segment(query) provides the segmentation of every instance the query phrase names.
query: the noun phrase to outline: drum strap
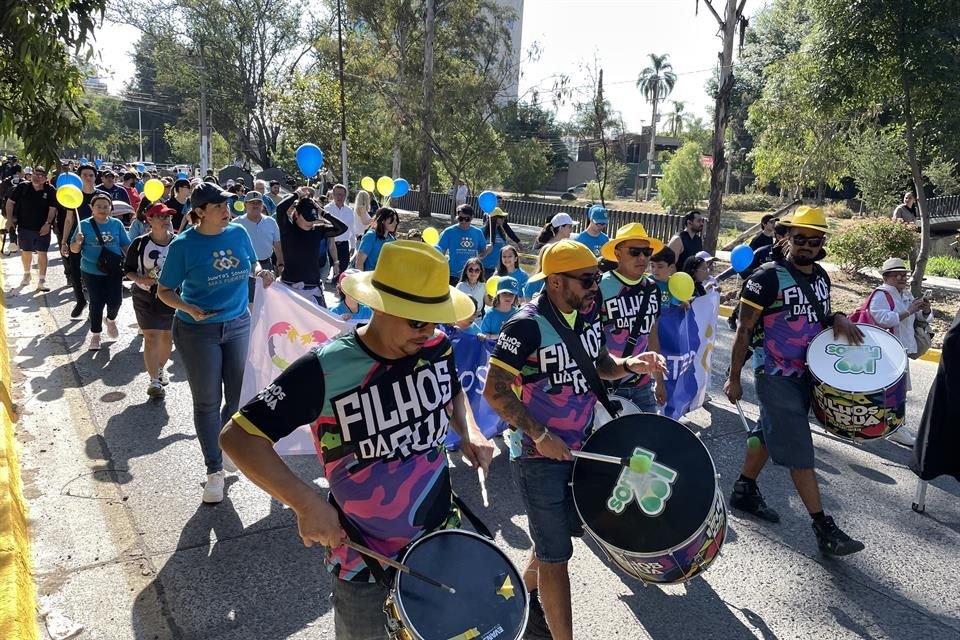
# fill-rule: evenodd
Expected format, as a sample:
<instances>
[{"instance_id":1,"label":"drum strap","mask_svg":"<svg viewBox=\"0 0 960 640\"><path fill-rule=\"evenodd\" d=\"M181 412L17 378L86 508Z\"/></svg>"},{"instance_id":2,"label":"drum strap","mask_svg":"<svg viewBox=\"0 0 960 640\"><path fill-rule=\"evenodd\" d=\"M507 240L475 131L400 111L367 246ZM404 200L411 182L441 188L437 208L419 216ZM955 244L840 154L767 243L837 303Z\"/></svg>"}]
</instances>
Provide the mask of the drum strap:
<instances>
[{"instance_id":1,"label":"drum strap","mask_svg":"<svg viewBox=\"0 0 960 640\"><path fill-rule=\"evenodd\" d=\"M830 325L825 311L821 303L814 293L805 275L801 274L788 260L784 260L779 264L782 264L790 274L813 308L820 324L824 328L828 328ZM814 265L815 272L818 267Z\"/></svg>"},{"instance_id":2,"label":"drum strap","mask_svg":"<svg viewBox=\"0 0 960 640\"><path fill-rule=\"evenodd\" d=\"M350 540L355 543L364 546L368 545L360 532L352 522L347 518L342 509L334 497L330 492L328 499L330 503L337 511L340 523ZM379 562L362 554L359 554L364 563L377 583L389 590L393 584L387 572Z\"/></svg>"},{"instance_id":3,"label":"drum strap","mask_svg":"<svg viewBox=\"0 0 960 640\"><path fill-rule=\"evenodd\" d=\"M622 354L623 359L632 356L640 335L640 331L650 303L651 297L659 294L659 290L655 289L644 296L629 335L629 337Z\"/></svg>"},{"instance_id":4,"label":"drum strap","mask_svg":"<svg viewBox=\"0 0 960 640\"><path fill-rule=\"evenodd\" d=\"M586 381L589 388L612 417L616 417L621 408L613 402L607 394L605 386L598 373L594 362L588 355L577 332L570 328L560 316L559 312L549 300L548 296L542 294L538 300L538 310L550 323L561 338L567 349L569 354L577 364Z\"/></svg>"},{"instance_id":5,"label":"drum strap","mask_svg":"<svg viewBox=\"0 0 960 640\"><path fill-rule=\"evenodd\" d=\"M459 508L461 512L470 522L478 534L492 541L494 540L494 536L488 527L483 522L466 504L457 494L452 492L452 498L455 505Z\"/></svg>"}]
</instances>

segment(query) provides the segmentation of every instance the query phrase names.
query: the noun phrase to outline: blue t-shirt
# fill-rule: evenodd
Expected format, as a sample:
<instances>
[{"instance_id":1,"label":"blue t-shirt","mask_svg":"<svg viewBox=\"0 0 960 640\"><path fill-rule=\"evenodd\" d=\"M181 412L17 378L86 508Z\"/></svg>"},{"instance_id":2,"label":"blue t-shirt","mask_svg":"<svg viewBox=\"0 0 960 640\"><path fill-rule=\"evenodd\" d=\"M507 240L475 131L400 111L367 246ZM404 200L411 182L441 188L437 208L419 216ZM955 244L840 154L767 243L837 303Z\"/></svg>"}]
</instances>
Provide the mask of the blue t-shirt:
<instances>
[{"instance_id":1,"label":"blue t-shirt","mask_svg":"<svg viewBox=\"0 0 960 640\"><path fill-rule=\"evenodd\" d=\"M595 256L599 256L600 254L601 247L609 241L609 237L604 233L601 232L596 238L585 231L577 234L571 239L582 244L591 249Z\"/></svg>"},{"instance_id":2,"label":"blue t-shirt","mask_svg":"<svg viewBox=\"0 0 960 640\"><path fill-rule=\"evenodd\" d=\"M369 230L361 238L357 251L366 255L363 267L363 271L373 271L378 260L381 250L386 243L395 241L396 239L391 233L385 238L379 238L374 230Z\"/></svg>"},{"instance_id":3,"label":"blue t-shirt","mask_svg":"<svg viewBox=\"0 0 960 640\"><path fill-rule=\"evenodd\" d=\"M150 233L150 228L148 223L142 222L138 219L135 218L131 223L128 231L128 235L132 240L146 233Z\"/></svg>"},{"instance_id":4,"label":"blue t-shirt","mask_svg":"<svg viewBox=\"0 0 960 640\"><path fill-rule=\"evenodd\" d=\"M182 288L181 298L186 302L197 306L206 311L217 311L216 315L203 320L203 324L221 323L240 317L247 311L248 297L247 281L256 260L256 254L249 236L244 228L236 224L228 224L224 231L216 235L204 235L192 227L188 227L171 242L161 275L159 283L171 289ZM197 323L188 313L178 310L177 317L184 322Z\"/></svg>"},{"instance_id":5,"label":"blue t-shirt","mask_svg":"<svg viewBox=\"0 0 960 640\"><path fill-rule=\"evenodd\" d=\"M491 242L493 246L492 249L488 255L482 259L482 263L485 269L496 269L499 262L500 250L507 244L503 230L498 228L495 232Z\"/></svg>"},{"instance_id":6,"label":"blue t-shirt","mask_svg":"<svg viewBox=\"0 0 960 640\"><path fill-rule=\"evenodd\" d=\"M526 283L523 287L522 293L524 298L530 299L543 290L545 279L540 280Z\"/></svg>"},{"instance_id":7,"label":"blue t-shirt","mask_svg":"<svg viewBox=\"0 0 960 640\"><path fill-rule=\"evenodd\" d=\"M458 225L452 225L441 233L437 247L440 251L448 254L450 272L452 276L460 276L468 259L476 257L485 248L487 243L480 229L472 226L467 230L460 229Z\"/></svg>"},{"instance_id":8,"label":"blue t-shirt","mask_svg":"<svg viewBox=\"0 0 960 640\"><path fill-rule=\"evenodd\" d=\"M97 235L91 222L92 218L87 218L80 221L79 229L85 238L81 247L81 272L97 275L107 275L96 267L101 249ZM98 226L103 239L105 248L119 255L123 255L121 248L129 246L131 242L122 223L118 219L109 217L105 223Z\"/></svg>"},{"instance_id":9,"label":"blue t-shirt","mask_svg":"<svg viewBox=\"0 0 960 640\"><path fill-rule=\"evenodd\" d=\"M349 321L358 322L367 322L372 319L372 309L369 307L358 302L358 309L356 313L353 313L347 306L345 302L342 301L331 309L330 312L338 316L341 316L345 314L353 314Z\"/></svg>"},{"instance_id":10,"label":"blue t-shirt","mask_svg":"<svg viewBox=\"0 0 960 640\"><path fill-rule=\"evenodd\" d=\"M668 287L668 282L664 281L656 280L655 281L660 291L660 303L662 307L680 306L682 302L671 294Z\"/></svg>"},{"instance_id":11,"label":"blue t-shirt","mask_svg":"<svg viewBox=\"0 0 960 640\"><path fill-rule=\"evenodd\" d=\"M480 327L480 332L493 336L499 334L503 324L517 312L517 308L513 308L508 311L500 311L492 307L488 307L483 317Z\"/></svg>"}]
</instances>

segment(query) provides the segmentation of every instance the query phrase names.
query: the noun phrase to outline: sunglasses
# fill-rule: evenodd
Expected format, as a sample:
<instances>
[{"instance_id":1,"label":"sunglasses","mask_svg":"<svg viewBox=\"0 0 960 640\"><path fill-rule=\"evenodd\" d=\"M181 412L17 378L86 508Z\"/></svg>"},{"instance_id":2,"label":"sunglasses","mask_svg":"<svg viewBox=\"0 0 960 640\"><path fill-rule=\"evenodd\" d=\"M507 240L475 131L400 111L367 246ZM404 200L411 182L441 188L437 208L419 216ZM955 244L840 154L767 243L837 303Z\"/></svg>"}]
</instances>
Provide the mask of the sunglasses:
<instances>
[{"instance_id":1,"label":"sunglasses","mask_svg":"<svg viewBox=\"0 0 960 640\"><path fill-rule=\"evenodd\" d=\"M602 273L598 272L583 274L579 276L575 276L565 273L558 273L562 276L577 281L584 289L588 290L600 283L602 277Z\"/></svg>"},{"instance_id":2,"label":"sunglasses","mask_svg":"<svg viewBox=\"0 0 960 640\"><path fill-rule=\"evenodd\" d=\"M436 323L411 320L407 320L407 323L410 328L416 330L420 330L426 327Z\"/></svg>"},{"instance_id":3,"label":"sunglasses","mask_svg":"<svg viewBox=\"0 0 960 640\"><path fill-rule=\"evenodd\" d=\"M800 235L791 236L791 242L795 245L800 247L807 246L814 248L821 247L825 242L825 237L808 237Z\"/></svg>"},{"instance_id":4,"label":"sunglasses","mask_svg":"<svg viewBox=\"0 0 960 640\"><path fill-rule=\"evenodd\" d=\"M482 270L478 268L468 268L467 271L469 273L478 273Z\"/></svg>"},{"instance_id":5,"label":"sunglasses","mask_svg":"<svg viewBox=\"0 0 960 640\"><path fill-rule=\"evenodd\" d=\"M627 249L629 255L635 258L641 256L649 257L653 255L653 249L648 247L631 247Z\"/></svg>"},{"instance_id":6,"label":"sunglasses","mask_svg":"<svg viewBox=\"0 0 960 640\"><path fill-rule=\"evenodd\" d=\"M457 218L458 222L468 222L472 221L472 217L462 217L458 216Z\"/></svg>"}]
</instances>

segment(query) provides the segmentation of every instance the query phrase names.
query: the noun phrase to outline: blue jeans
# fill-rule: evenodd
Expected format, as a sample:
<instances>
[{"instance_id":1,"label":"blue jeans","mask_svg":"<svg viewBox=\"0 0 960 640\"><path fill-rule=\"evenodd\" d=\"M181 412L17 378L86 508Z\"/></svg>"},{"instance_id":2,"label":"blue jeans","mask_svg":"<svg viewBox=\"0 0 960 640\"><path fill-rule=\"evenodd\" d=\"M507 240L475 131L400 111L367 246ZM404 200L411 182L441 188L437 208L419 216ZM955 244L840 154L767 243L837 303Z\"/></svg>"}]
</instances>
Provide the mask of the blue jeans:
<instances>
[{"instance_id":1,"label":"blue jeans","mask_svg":"<svg viewBox=\"0 0 960 640\"><path fill-rule=\"evenodd\" d=\"M572 479L573 462L541 458L529 459L525 458L510 462L513 477L518 488L528 517L528 524L536 558L541 562L551 564L567 562L573 555L572 537L580 537L583 533L582 525L574 505L570 483Z\"/></svg>"},{"instance_id":2,"label":"blue jeans","mask_svg":"<svg viewBox=\"0 0 960 640\"><path fill-rule=\"evenodd\" d=\"M815 454L808 416L812 395L812 384L810 376L807 372L801 377L789 377L778 375L758 374L754 380L760 408L760 419L758 425L762 430L763 440L771 459L777 464L793 469L813 469L815 465Z\"/></svg>"},{"instance_id":3,"label":"blue jeans","mask_svg":"<svg viewBox=\"0 0 960 640\"><path fill-rule=\"evenodd\" d=\"M91 333L100 334L102 330L103 315L105 307L108 319L113 320L117 318L122 302L123 288L121 276L114 276L100 275L82 272L82 282L86 286L89 299L89 317Z\"/></svg>"},{"instance_id":4,"label":"blue jeans","mask_svg":"<svg viewBox=\"0 0 960 640\"><path fill-rule=\"evenodd\" d=\"M248 348L250 329L250 315L245 312L241 317L222 323L204 324L189 323L175 317L173 328L173 339L186 371L193 400L194 424L205 462L208 475L222 470L222 454L219 444L219 434L223 427L237 410Z\"/></svg>"},{"instance_id":5,"label":"blue jeans","mask_svg":"<svg viewBox=\"0 0 960 640\"><path fill-rule=\"evenodd\" d=\"M349 582L333 577L333 600L336 640L385 640L387 636L385 628L387 620L383 607L388 595L387 589L376 583L362 582Z\"/></svg>"},{"instance_id":6,"label":"blue jeans","mask_svg":"<svg viewBox=\"0 0 960 640\"><path fill-rule=\"evenodd\" d=\"M627 399L634 403L642 412L656 414L659 412L654 393L654 382L651 380L646 384L639 386L624 386L618 387L614 390L614 394Z\"/></svg>"}]
</instances>

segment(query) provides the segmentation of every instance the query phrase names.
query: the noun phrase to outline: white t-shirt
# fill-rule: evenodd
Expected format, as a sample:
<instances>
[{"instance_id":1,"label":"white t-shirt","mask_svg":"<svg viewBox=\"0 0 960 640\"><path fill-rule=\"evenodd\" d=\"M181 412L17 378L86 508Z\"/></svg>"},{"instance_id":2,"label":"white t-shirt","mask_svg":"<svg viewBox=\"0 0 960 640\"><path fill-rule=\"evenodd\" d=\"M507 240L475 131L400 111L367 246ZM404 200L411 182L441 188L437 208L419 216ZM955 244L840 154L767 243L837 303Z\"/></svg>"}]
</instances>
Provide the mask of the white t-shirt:
<instances>
[{"instance_id":1,"label":"white t-shirt","mask_svg":"<svg viewBox=\"0 0 960 640\"><path fill-rule=\"evenodd\" d=\"M161 271L169 249L169 242L165 245L159 245L148 237L145 241L143 248L142 257L137 261L138 267L138 275L151 277L156 281L159 277ZM152 286L146 286L138 282L134 285L145 291L150 291ZM170 243L174 239L171 236Z\"/></svg>"},{"instance_id":2,"label":"white t-shirt","mask_svg":"<svg viewBox=\"0 0 960 640\"><path fill-rule=\"evenodd\" d=\"M880 291L871 298L869 310L874 319L880 327L891 330L903 345L907 354L915 353L918 347L914 331L914 322L917 317L928 322L932 319L932 313L926 314L920 311L900 319L899 314L908 310L914 299L909 289L905 289L902 294L894 286L885 284L878 287ZM889 294L894 303L892 309L888 298L884 295L884 291Z\"/></svg>"},{"instance_id":3,"label":"white t-shirt","mask_svg":"<svg viewBox=\"0 0 960 640\"><path fill-rule=\"evenodd\" d=\"M325 211L342 222L347 226L347 231L335 237L335 242L348 242L351 249L355 249L357 235L362 234L363 230L359 228L360 226L352 208L345 202L342 207L338 207L334 202L330 202L324 208Z\"/></svg>"}]
</instances>

